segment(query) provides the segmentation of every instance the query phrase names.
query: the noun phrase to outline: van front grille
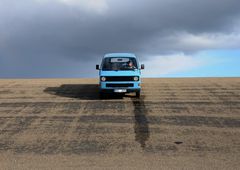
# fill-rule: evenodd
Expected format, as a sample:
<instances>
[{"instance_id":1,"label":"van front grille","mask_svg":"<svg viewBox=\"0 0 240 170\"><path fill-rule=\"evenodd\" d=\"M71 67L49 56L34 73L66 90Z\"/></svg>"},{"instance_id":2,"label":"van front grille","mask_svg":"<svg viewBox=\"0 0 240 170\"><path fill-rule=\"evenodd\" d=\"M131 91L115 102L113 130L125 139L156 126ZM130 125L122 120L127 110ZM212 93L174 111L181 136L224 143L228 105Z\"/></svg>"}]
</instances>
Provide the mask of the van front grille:
<instances>
[{"instance_id":1,"label":"van front grille","mask_svg":"<svg viewBox=\"0 0 240 170\"><path fill-rule=\"evenodd\" d=\"M134 76L106 76L106 81L134 81Z\"/></svg>"},{"instance_id":2,"label":"van front grille","mask_svg":"<svg viewBox=\"0 0 240 170\"><path fill-rule=\"evenodd\" d=\"M131 83L127 83L129 84L106 84L106 87L131 87L135 86Z\"/></svg>"}]
</instances>

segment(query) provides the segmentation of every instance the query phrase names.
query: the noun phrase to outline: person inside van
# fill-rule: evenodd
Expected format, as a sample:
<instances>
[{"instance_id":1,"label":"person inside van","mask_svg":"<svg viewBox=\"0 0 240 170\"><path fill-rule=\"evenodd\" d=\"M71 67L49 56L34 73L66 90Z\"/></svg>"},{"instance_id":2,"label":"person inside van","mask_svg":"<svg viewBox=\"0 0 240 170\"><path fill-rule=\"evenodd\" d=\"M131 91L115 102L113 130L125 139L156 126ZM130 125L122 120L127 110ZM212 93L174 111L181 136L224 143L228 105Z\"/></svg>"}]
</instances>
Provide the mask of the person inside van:
<instances>
[{"instance_id":1,"label":"person inside van","mask_svg":"<svg viewBox=\"0 0 240 170\"><path fill-rule=\"evenodd\" d=\"M130 69L136 69L136 68L131 60L130 59L127 63L127 68Z\"/></svg>"}]
</instances>

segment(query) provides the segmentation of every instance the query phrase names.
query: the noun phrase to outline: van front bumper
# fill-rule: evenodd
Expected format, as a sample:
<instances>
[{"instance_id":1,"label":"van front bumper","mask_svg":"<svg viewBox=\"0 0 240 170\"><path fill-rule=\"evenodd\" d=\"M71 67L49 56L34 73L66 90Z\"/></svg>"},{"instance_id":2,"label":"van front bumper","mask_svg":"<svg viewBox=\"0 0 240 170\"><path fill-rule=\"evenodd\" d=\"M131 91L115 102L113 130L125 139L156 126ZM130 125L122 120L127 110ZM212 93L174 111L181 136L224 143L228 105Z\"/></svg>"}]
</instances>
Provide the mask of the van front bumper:
<instances>
[{"instance_id":1,"label":"van front bumper","mask_svg":"<svg viewBox=\"0 0 240 170\"><path fill-rule=\"evenodd\" d=\"M100 89L100 92L103 92L103 93L117 93L114 90L116 89ZM126 89L126 92L123 92L124 93L140 92L141 91L141 89ZM116 88L117 89L117 88ZM118 89L119 89L119 88ZM119 92L118 92L119 93ZM121 93L121 92L120 93Z\"/></svg>"},{"instance_id":2,"label":"van front bumper","mask_svg":"<svg viewBox=\"0 0 240 170\"><path fill-rule=\"evenodd\" d=\"M141 90L140 81L136 81L138 82L100 82L100 86L99 88L100 92L109 93L114 93L116 89L123 89L127 91L123 93L139 92Z\"/></svg>"}]
</instances>

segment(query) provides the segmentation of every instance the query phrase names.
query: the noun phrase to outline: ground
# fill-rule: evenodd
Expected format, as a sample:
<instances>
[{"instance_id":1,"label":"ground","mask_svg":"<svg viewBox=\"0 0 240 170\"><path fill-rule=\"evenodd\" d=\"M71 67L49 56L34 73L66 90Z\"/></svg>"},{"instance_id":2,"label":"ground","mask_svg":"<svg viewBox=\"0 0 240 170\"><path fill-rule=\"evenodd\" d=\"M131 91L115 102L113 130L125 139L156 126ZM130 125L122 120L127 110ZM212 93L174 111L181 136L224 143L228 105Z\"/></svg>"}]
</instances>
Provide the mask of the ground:
<instances>
[{"instance_id":1,"label":"ground","mask_svg":"<svg viewBox=\"0 0 240 170\"><path fill-rule=\"evenodd\" d=\"M240 165L240 78L209 78L165 79L143 79L143 86L142 95L140 99L135 98L133 93L123 96L109 96L109 99L98 99L98 79L32 79L22 80L10 79L0 80L0 161L1 169L76 169L209 169L239 169Z\"/></svg>"}]
</instances>

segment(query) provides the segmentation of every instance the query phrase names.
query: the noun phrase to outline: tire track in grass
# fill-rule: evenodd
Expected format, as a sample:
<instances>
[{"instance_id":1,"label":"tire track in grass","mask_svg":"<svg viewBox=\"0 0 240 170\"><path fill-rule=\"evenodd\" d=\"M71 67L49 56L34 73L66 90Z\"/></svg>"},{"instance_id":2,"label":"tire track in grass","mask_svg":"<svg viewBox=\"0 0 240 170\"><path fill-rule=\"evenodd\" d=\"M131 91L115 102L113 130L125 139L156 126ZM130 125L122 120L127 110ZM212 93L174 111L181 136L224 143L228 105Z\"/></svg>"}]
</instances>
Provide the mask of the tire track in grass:
<instances>
[{"instance_id":1,"label":"tire track in grass","mask_svg":"<svg viewBox=\"0 0 240 170\"><path fill-rule=\"evenodd\" d=\"M146 147L146 142L149 138L150 136L149 126L149 122L146 115L147 115L147 110L145 106L144 100L144 96L143 96L139 99L132 99L132 101L134 108L134 119L135 119L134 123L135 141L136 141L140 144L143 149Z\"/></svg>"}]
</instances>

